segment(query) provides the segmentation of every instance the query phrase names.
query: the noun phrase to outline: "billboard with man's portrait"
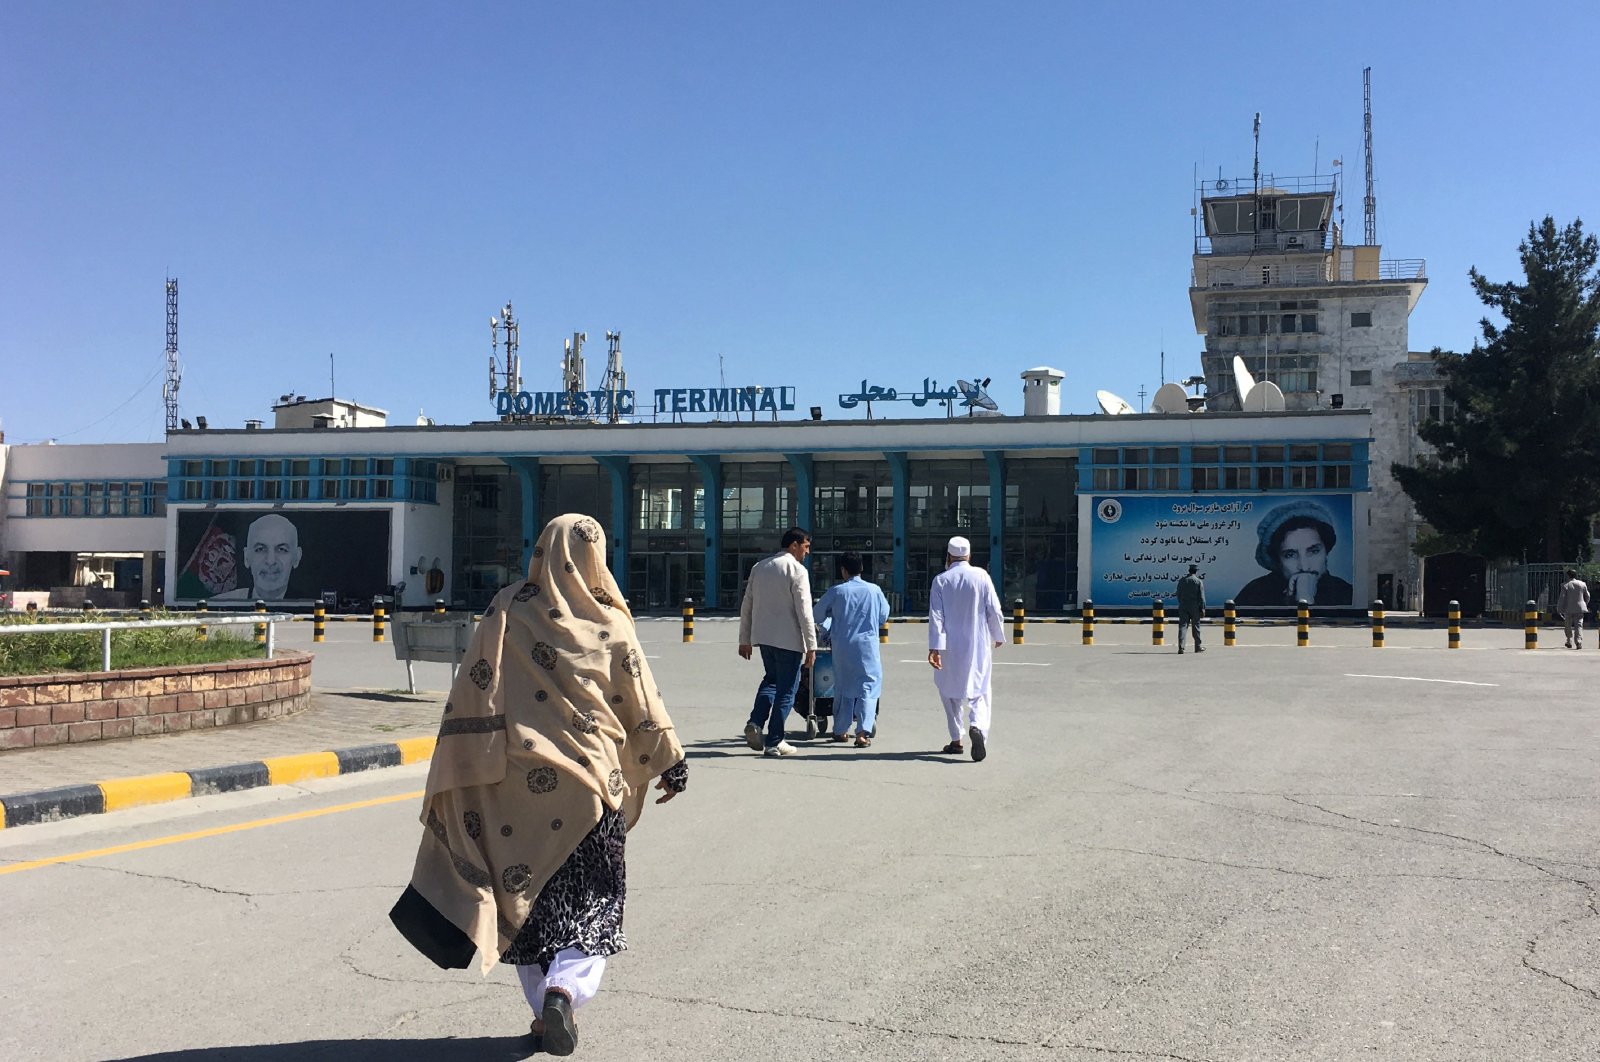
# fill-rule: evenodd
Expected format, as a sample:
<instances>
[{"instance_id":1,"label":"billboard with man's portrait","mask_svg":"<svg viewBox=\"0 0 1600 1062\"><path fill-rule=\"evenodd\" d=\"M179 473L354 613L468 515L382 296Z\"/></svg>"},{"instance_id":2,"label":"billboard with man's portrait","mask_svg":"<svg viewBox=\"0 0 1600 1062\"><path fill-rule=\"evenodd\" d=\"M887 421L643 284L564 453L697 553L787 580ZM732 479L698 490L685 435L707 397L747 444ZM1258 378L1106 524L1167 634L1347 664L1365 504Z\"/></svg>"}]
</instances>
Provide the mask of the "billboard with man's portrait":
<instances>
[{"instance_id":1,"label":"billboard with man's portrait","mask_svg":"<svg viewBox=\"0 0 1600 1062\"><path fill-rule=\"evenodd\" d=\"M1352 494L1305 494L1289 495L1097 495L1091 498L1091 572L1086 595L1099 607L1148 607L1153 598L1173 602L1177 581L1195 564L1205 581L1207 604L1216 608L1232 598L1240 608L1291 607L1301 598L1316 606L1355 606L1356 601Z\"/></svg>"},{"instance_id":2,"label":"billboard with man's portrait","mask_svg":"<svg viewBox=\"0 0 1600 1062\"><path fill-rule=\"evenodd\" d=\"M180 510L178 520L176 600L309 602L332 590L342 597L370 598L388 592L390 510L216 510Z\"/></svg>"}]
</instances>

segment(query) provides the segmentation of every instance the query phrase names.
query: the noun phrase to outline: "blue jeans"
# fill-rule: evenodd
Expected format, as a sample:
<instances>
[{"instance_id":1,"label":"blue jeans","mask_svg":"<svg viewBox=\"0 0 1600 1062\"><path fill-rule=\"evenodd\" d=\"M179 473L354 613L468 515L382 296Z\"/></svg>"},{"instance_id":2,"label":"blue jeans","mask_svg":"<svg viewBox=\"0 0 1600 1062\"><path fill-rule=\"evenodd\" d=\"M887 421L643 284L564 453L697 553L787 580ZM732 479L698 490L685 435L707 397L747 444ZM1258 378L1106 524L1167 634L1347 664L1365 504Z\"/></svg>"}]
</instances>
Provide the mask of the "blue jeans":
<instances>
[{"instance_id":1,"label":"blue jeans","mask_svg":"<svg viewBox=\"0 0 1600 1062\"><path fill-rule=\"evenodd\" d=\"M764 645L758 645L765 671L757 692L749 723L765 730L765 748L774 747L784 740L786 720L794 705L804 656L802 652Z\"/></svg>"}]
</instances>

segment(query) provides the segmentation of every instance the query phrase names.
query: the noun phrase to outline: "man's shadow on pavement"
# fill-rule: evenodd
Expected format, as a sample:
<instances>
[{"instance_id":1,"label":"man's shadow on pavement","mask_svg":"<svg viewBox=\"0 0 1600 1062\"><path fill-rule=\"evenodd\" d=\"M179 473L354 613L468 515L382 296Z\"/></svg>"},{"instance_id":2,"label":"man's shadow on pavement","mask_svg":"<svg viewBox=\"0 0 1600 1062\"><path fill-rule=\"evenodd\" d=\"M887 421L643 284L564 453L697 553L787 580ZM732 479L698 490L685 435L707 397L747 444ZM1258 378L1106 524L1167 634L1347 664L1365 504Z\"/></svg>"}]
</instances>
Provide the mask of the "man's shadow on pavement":
<instances>
[{"instance_id":1,"label":"man's shadow on pavement","mask_svg":"<svg viewBox=\"0 0 1600 1062\"><path fill-rule=\"evenodd\" d=\"M126 1057L123 1062L321 1062L328 1059L338 1059L342 1062L393 1062L398 1059L450 1062L519 1062L524 1059L542 1057L533 1053L533 1041L525 1035L500 1037L318 1040L296 1043L200 1048Z\"/></svg>"},{"instance_id":2,"label":"man's shadow on pavement","mask_svg":"<svg viewBox=\"0 0 1600 1062\"><path fill-rule=\"evenodd\" d=\"M799 750L797 755L787 759L806 762L859 760L894 761L962 762L966 757L938 753L932 750L891 752L874 750L870 747L863 749L847 748L829 743L823 743L796 738L794 743ZM696 759L732 758L745 758L760 759L764 757L749 748L742 739L710 739L684 744L684 750Z\"/></svg>"}]
</instances>

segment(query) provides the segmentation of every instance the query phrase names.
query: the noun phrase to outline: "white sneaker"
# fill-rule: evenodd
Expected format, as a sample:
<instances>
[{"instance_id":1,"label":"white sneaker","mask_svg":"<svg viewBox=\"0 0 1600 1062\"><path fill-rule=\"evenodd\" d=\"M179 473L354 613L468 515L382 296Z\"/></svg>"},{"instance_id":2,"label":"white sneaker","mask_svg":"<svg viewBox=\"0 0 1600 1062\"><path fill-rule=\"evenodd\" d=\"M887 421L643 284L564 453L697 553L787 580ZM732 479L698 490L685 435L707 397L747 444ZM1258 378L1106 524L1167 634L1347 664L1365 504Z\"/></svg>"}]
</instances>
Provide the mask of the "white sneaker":
<instances>
[{"instance_id":1,"label":"white sneaker","mask_svg":"<svg viewBox=\"0 0 1600 1062\"><path fill-rule=\"evenodd\" d=\"M778 745L766 748L763 754L767 757L786 757L794 755L798 752L797 748L786 741L781 741Z\"/></svg>"}]
</instances>

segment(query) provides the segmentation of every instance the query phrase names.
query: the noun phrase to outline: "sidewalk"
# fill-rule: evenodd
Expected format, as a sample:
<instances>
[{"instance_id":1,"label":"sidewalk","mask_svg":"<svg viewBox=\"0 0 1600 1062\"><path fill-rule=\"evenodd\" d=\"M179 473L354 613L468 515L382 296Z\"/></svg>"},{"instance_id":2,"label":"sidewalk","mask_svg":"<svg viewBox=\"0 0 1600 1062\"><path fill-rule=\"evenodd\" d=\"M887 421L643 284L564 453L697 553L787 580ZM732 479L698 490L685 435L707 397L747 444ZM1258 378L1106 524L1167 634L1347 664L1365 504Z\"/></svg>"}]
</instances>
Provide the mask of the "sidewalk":
<instances>
[{"instance_id":1,"label":"sidewalk","mask_svg":"<svg viewBox=\"0 0 1600 1062\"><path fill-rule=\"evenodd\" d=\"M93 784L104 780L187 771L435 735L440 719L443 695L435 693L408 694L358 690L330 691L313 691L311 708L293 717L239 726L121 740L71 744L0 752L0 795Z\"/></svg>"}]
</instances>

